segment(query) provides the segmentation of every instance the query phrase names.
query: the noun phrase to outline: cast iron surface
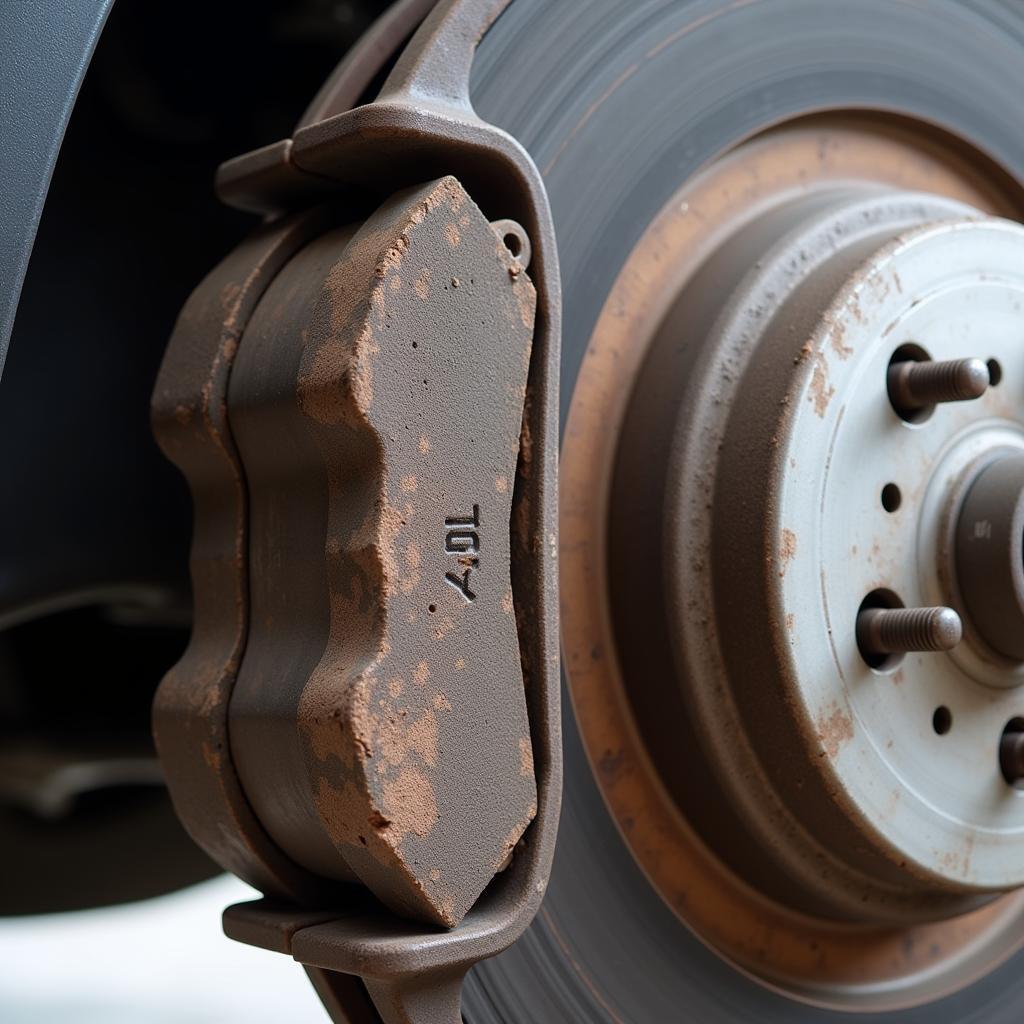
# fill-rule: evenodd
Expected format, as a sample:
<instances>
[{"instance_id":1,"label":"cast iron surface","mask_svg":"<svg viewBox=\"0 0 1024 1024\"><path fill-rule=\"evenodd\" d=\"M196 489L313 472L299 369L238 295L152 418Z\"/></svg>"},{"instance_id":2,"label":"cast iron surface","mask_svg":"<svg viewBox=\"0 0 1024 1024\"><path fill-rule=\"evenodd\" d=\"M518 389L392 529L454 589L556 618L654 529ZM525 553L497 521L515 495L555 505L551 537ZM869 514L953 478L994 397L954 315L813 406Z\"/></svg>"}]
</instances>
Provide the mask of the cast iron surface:
<instances>
[{"instance_id":1,"label":"cast iron surface","mask_svg":"<svg viewBox=\"0 0 1024 1024\"><path fill-rule=\"evenodd\" d=\"M544 172L559 239L566 310L562 387L564 414L588 336L623 259L645 226L686 176L734 142L782 118L828 107L876 108L907 112L961 133L1018 176L1024 174L1024 138L1005 116L1004 90L1024 87L1024 18L1011 2L971 2L821 4L812 0L737 3L601 0L585 4L545 4L537 0L517 0L483 40L474 71L473 99L480 113L518 136ZM658 899L635 866L608 818L571 718L566 716L566 784L557 858L545 903L534 925L512 949L472 971L464 995L464 1018L473 1024L515 1021L882 1021L906 1024L1015 1022L1024 1003L1019 956L981 982L940 1003L901 1013L855 1016L800 1006L743 977L702 946ZM639 530L637 555L657 562L657 553Z\"/></svg>"},{"instance_id":2,"label":"cast iron surface","mask_svg":"<svg viewBox=\"0 0 1024 1024\"><path fill-rule=\"evenodd\" d=\"M357 228L340 227L309 244L275 278L242 338L229 389L229 414L249 493L249 632L230 708L231 755L251 804L280 847L315 874L342 880L357 878L399 914L446 927L455 926L510 855L536 810L536 792L509 566L510 516L536 301L528 276L456 180L449 177L394 195Z\"/></svg>"},{"instance_id":3,"label":"cast iron surface","mask_svg":"<svg viewBox=\"0 0 1024 1024\"><path fill-rule=\"evenodd\" d=\"M525 393L521 451L513 482L510 476L514 463L496 462L492 467L494 491L500 496L512 491L511 517L498 500L495 519L503 517L511 532L510 588L500 595L501 612L508 617L514 612L520 631L520 654L530 715L530 744L522 727L512 730L498 743L491 743L492 753L509 749L506 738L517 755L511 769L515 787L529 799L534 769L537 782L536 808L510 801L497 817L511 813L513 822L487 868L488 873L505 865L506 854L535 810L536 820L519 852L460 925L449 932L425 931L354 897L346 898L344 910L303 912L266 902L232 909L225 917L226 930L236 937L290 953L310 967L361 975L381 1014L390 1022L410 1019L448 1021L458 1017L461 978L470 964L509 945L528 923L540 902L552 854L560 791L560 748L556 670L554 580L555 529L554 510L554 446L550 438L556 393L559 313L557 265L544 194L536 168L513 140L476 119L465 91L475 44L505 2L441 4L398 63L382 90L380 103L329 119L308 133L298 132L294 143L286 141L229 164L221 180L225 191L241 203L269 210L311 200L344 184L349 202L368 194L380 195L423 178L433 168L451 167L480 187L480 204L488 217L503 220L510 215L524 223L527 237L519 237L517 251L532 252L533 281L537 288L537 316ZM462 228L474 232L506 261L502 269L504 284L492 281L489 293L502 286L516 298L510 311L522 325L509 331L510 338L520 337L518 358L515 344L502 357L513 361L501 374L498 407L511 398L523 402L522 374L528 371L521 333L532 316L532 297L520 264L509 256L496 232L463 213L444 231L445 245L457 249ZM473 570L484 571L483 547L479 567L473 564L477 525L483 532L485 509L495 498L446 514L446 556L456 556L455 571L445 574L451 599L475 600ZM228 652L236 641L228 624L210 682L209 700L223 702L237 664ZM359 423L342 416L338 438L314 439L326 464L335 468L327 474L332 488L341 481L339 452L352 443L342 435ZM354 361L348 384L358 411L374 375L370 347ZM262 541L237 549L237 533L222 524L217 557L229 564L232 544L236 546L234 562L243 563L246 550L252 556ZM183 692L170 693L173 699L157 711L159 733L161 718L191 717L198 708ZM313 974L318 989L344 1002L353 992L351 982L336 976ZM303 390L315 396L327 365L317 366L315 360L295 378L301 407ZM223 410L224 374L207 389L188 386L204 403ZM450 291L474 286L472 260L470 266L454 265L448 278ZM263 711L257 685L254 704L241 699L237 718L243 751L246 719ZM333 611L328 650L351 625L341 608ZM372 562L373 536L382 506L371 501L364 524ZM228 748L212 746L209 772L230 771ZM299 853L307 865L322 862L326 851L321 837ZM206 341L207 354L197 361L201 372L212 373L217 345ZM329 896L298 901L298 892L283 891L289 902L323 907L333 902ZM435 919L456 920L469 901L463 892L461 907L441 908ZM229 407L238 399L240 413L246 409L244 374L238 395L231 385ZM509 430L504 415L496 416L492 401L490 429ZM229 465L220 470L229 492L239 489ZM335 714L321 701L311 703L313 714L326 713L322 726ZM397 903L397 890L371 884L388 901ZM380 254L373 277L384 276L390 259ZM356 300L359 292L347 299L343 284L332 299L337 304ZM442 617L434 638L442 642L450 628ZM346 557L355 551L342 535L338 551ZM283 288L285 302L292 301L288 291L302 290L301 280ZM325 409L324 403L311 400L304 415L316 419L310 410ZM170 762L188 755L187 744L179 744ZM416 147L420 160L405 160L407 144ZM223 443L210 436L198 439L200 448ZM281 835L287 832L287 823L279 819L270 825ZM407 474L397 479L399 489L413 490ZM430 451L435 438L426 435L417 447ZM259 465L250 498L259 492L262 469ZM360 466L373 454L353 448ZM386 832L393 823L383 814L376 825ZM427 608L428 616L443 611L440 599ZM376 431L396 429L386 415ZM296 153L308 164L316 163L315 175L297 162ZM422 276L411 283L418 298L427 301L416 285L423 285ZM456 434L472 450L474 440L463 431ZM243 863L251 859L244 843L237 851ZM473 771L465 772L462 785L474 786ZM321 188L327 176L338 179L329 189ZM465 669L457 663L447 669L449 676ZM337 823L336 808L328 808L327 818ZM352 261L356 269L369 258L361 255ZM178 419L183 426L191 419L186 410ZM365 315L357 301L350 314ZM356 251L361 243L359 233L350 242ZM365 863L356 867L356 875L366 876ZM314 753L321 758L328 750L321 745ZM399 256L406 247L396 243L394 253ZM214 803L223 803L223 794L214 793ZM196 552L202 557L207 545L200 543ZM378 654L388 656L386 643L381 645ZM359 672L359 665L351 665L344 672ZM509 722L507 706L502 711L503 722ZM267 566L275 557L268 547ZM231 846L231 838L220 840L220 845ZM485 580L483 594L494 586ZM407 557L406 571L416 568ZM233 358L234 349L228 345L227 358ZM388 881L393 884L398 873L391 872ZM406 895L403 910L412 910ZM235 451L226 462L239 461ZM396 477L387 474L389 489ZM254 501L249 512L255 513L259 505ZM259 366L250 375L255 384ZM223 727L214 719L214 733ZM266 890L281 893L272 883ZM470 555L464 566L458 558ZM421 665L413 671L413 685ZM258 742L252 749L258 760ZM454 463L467 456L460 452ZM288 416L281 423L288 430Z\"/></svg>"}]
</instances>

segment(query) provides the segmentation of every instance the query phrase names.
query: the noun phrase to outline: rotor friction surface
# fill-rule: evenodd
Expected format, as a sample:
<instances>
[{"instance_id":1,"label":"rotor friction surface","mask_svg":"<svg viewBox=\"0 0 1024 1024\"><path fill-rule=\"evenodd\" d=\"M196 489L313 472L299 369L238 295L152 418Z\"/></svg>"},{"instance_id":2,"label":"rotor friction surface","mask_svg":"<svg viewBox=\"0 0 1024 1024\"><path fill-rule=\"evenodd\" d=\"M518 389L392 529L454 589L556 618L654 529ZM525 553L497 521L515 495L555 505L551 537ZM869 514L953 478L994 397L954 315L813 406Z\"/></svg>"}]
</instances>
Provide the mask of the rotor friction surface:
<instances>
[{"instance_id":1,"label":"rotor friction surface","mask_svg":"<svg viewBox=\"0 0 1024 1024\"><path fill-rule=\"evenodd\" d=\"M482 42L474 69L473 98L480 115L518 136L545 175L559 240L565 312L562 372L563 418L589 335L616 275L639 236L681 183L724 150L776 122L820 110L883 109L941 126L987 152L1018 179L1024 170L1024 137L1002 116L1006 97L1024 90L1024 14L1013 3L867 0L854 4L823 4L818 0L574 0L556 4L516 0ZM477 966L465 988L465 1019L475 1024L518 1021L737 1022L816 1024L845 1020L899 1024L955 1022L1011 1024L1024 1013L1024 975L1019 954L977 983L934 1003L902 1011L851 1014L795 1002L742 975L699 942L654 892L632 860L599 794L571 714L565 716L565 790L557 856L544 907L529 932L506 954ZM638 523L637 553L657 570L660 538L646 536Z\"/></svg>"}]
</instances>

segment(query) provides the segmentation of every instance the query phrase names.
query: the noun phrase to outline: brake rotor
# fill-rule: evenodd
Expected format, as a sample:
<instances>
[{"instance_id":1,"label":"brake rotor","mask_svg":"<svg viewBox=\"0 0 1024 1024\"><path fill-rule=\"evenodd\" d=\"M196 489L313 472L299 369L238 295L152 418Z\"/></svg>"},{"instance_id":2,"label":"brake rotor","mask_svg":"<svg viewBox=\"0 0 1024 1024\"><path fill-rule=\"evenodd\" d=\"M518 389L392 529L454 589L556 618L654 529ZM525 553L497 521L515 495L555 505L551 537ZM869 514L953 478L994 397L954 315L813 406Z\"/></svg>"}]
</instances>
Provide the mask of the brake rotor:
<instances>
[{"instance_id":1,"label":"brake rotor","mask_svg":"<svg viewBox=\"0 0 1024 1024\"><path fill-rule=\"evenodd\" d=\"M566 721L565 798L554 872L539 919L513 949L474 969L465 997L466 1020L833 1020L838 1009L872 1020L1015 1020L1021 1012L1018 802L1013 787L1020 707L1013 613L996 626L981 583L958 563L980 564L977 552L961 554L978 521L994 524L1001 594L1015 594L1016 461L1022 430L1015 315L1022 201L1024 146L996 115L1006 82L1021 80L1022 20L1008 5L748 3L596 4L574 11L518 0L482 42L475 68L475 106L525 142L544 172L559 236L565 299L561 551L564 668L579 731ZM984 366L988 387L978 400L898 405L888 384L892 366L925 360ZM879 640L876 613L898 605L946 612L903 621L903 646L956 647L906 654ZM765 329L782 298L795 337ZM904 633L924 621L927 644Z\"/></svg>"}]
</instances>

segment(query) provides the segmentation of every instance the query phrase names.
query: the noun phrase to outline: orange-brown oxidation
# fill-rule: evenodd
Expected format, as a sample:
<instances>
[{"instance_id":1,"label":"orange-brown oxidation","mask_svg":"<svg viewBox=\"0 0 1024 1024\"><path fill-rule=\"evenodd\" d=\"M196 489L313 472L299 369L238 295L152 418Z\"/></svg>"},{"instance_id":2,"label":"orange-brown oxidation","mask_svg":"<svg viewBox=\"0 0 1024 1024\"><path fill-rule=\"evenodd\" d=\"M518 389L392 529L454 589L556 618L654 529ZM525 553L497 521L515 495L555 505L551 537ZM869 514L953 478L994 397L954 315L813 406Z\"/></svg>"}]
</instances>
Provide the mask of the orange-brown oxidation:
<instances>
[{"instance_id":1,"label":"orange-brown oxidation","mask_svg":"<svg viewBox=\"0 0 1024 1024\"><path fill-rule=\"evenodd\" d=\"M906 928L860 929L808 917L754 893L717 859L680 813L641 739L611 634L604 511L619 430L633 385L669 302L723 221L775 193L804 188L809 180L844 182L857 179L950 196L999 215L1018 216L1011 205L988 185L975 168L935 143L852 118L825 126L811 121L763 137L713 168L667 204L628 257L599 318L582 363L564 432L560 476L562 653L576 717L600 789L628 847L660 895L703 941L749 972L782 985L881 985L937 971L987 936L1024 919L1024 896L1012 895L953 920ZM848 717L830 710L822 719L824 744L838 752L853 726ZM813 407L823 415L831 396L826 372L821 368ZM813 358L818 371L822 357L807 343L795 362ZM996 961L1016 947L1012 943L992 953ZM832 352L842 359L842 338L834 338Z\"/></svg>"},{"instance_id":2,"label":"orange-brown oxidation","mask_svg":"<svg viewBox=\"0 0 1024 1024\"><path fill-rule=\"evenodd\" d=\"M817 353L809 387L808 401L813 404L816 415L820 418L824 418L829 404L835 393L835 388L829 383L828 366L825 356L821 353Z\"/></svg>"},{"instance_id":3,"label":"orange-brown oxidation","mask_svg":"<svg viewBox=\"0 0 1024 1024\"><path fill-rule=\"evenodd\" d=\"M853 738L854 732L853 721L851 715L833 704L830 708L828 714L820 713L816 721L816 729L818 738L824 751L830 759L835 759L844 744Z\"/></svg>"},{"instance_id":4,"label":"orange-brown oxidation","mask_svg":"<svg viewBox=\"0 0 1024 1024\"><path fill-rule=\"evenodd\" d=\"M534 767L532 747L531 743L528 737L524 737L519 740L520 760L520 767L521 773L525 776L532 777L534 773Z\"/></svg>"},{"instance_id":5,"label":"orange-brown oxidation","mask_svg":"<svg viewBox=\"0 0 1024 1024\"><path fill-rule=\"evenodd\" d=\"M273 837L292 857L327 877L356 877L398 912L448 927L459 923L536 813L535 774L518 741L530 735L515 619L504 609L512 600L508 548L513 487L494 484L515 474L536 295L527 274L508 275L515 261L455 179L447 178L393 197L360 227L324 236L298 256L274 293L297 306L287 334L266 330L246 366L257 384L289 373L299 402L280 401L272 410L274 433L295 439L294 468L305 499L292 506L277 498L281 460L263 462L255 439L245 453L259 513L272 522L282 553L318 534L325 565L300 571L270 551L257 566L263 590L308 603L309 623L279 628L272 615L254 616L250 643L276 660L278 676L244 660L235 697L243 767L255 776L268 763L300 755L310 810L259 805ZM282 730L281 748L267 753L250 727L270 706L277 721L298 717L298 733ZM284 678L311 648L323 654L299 679ZM259 424L268 400L257 388L245 422ZM480 522L446 538L446 517ZM314 302L297 300L300 288L315 289ZM504 339L499 348L481 343L481 334ZM318 834L301 833L312 822Z\"/></svg>"},{"instance_id":6,"label":"orange-brown oxidation","mask_svg":"<svg viewBox=\"0 0 1024 1024\"><path fill-rule=\"evenodd\" d=\"M779 549L779 557L781 564L779 575L784 576L789 564L796 555L797 551L797 536L793 531L787 528L782 528Z\"/></svg>"}]
</instances>

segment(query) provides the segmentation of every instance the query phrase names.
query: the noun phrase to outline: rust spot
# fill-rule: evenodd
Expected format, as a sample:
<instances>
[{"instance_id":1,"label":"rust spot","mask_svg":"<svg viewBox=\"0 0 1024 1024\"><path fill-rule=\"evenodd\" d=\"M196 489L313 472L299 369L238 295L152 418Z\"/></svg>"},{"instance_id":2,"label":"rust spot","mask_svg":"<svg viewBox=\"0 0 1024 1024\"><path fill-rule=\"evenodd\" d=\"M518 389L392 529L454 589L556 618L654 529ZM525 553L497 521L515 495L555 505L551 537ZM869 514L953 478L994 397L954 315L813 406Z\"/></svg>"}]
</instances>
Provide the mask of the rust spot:
<instances>
[{"instance_id":1,"label":"rust spot","mask_svg":"<svg viewBox=\"0 0 1024 1024\"><path fill-rule=\"evenodd\" d=\"M428 836L438 820L438 811L434 789L429 779L420 770L407 768L402 770L396 778L385 781L382 786L383 803L390 820L391 828L400 836L412 833L422 838Z\"/></svg>"},{"instance_id":2,"label":"rust spot","mask_svg":"<svg viewBox=\"0 0 1024 1024\"><path fill-rule=\"evenodd\" d=\"M784 576L788 568L789 564L796 555L797 551L797 535L791 530L785 527L781 533L779 549L779 557L781 561L781 568L779 571L779 576Z\"/></svg>"},{"instance_id":3,"label":"rust spot","mask_svg":"<svg viewBox=\"0 0 1024 1024\"><path fill-rule=\"evenodd\" d=\"M520 763L520 771L523 776L533 777L534 773L534 766L532 746L529 737L524 737L519 739Z\"/></svg>"},{"instance_id":4,"label":"rust spot","mask_svg":"<svg viewBox=\"0 0 1024 1024\"><path fill-rule=\"evenodd\" d=\"M838 323L833 326L830 340L831 346L841 360L846 360L853 352L853 348L844 344L845 331L845 327L842 323Z\"/></svg>"},{"instance_id":5,"label":"rust spot","mask_svg":"<svg viewBox=\"0 0 1024 1024\"><path fill-rule=\"evenodd\" d=\"M428 300L430 293L430 282L432 274L429 268L424 268L421 273L414 282L414 289L418 297L422 300Z\"/></svg>"},{"instance_id":6,"label":"rust spot","mask_svg":"<svg viewBox=\"0 0 1024 1024\"><path fill-rule=\"evenodd\" d=\"M466 665L466 662L464 658L460 657L455 660L454 665L455 669L460 671L465 669Z\"/></svg>"},{"instance_id":7,"label":"rust spot","mask_svg":"<svg viewBox=\"0 0 1024 1024\"><path fill-rule=\"evenodd\" d=\"M833 702L831 713L826 717L824 713L819 714L816 724L818 738L825 752L830 759L835 759L843 745L853 738L854 731L852 718Z\"/></svg>"},{"instance_id":8,"label":"rust spot","mask_svg":"<svg viewBox=\"0 0 1024 1024\"><path fill-rule=\"evenodd\" d=\"M836 390L829 383L827 362L820 353L816 356L815 366L812 376L810 387L809 401L813 404L815 411L819 418L824 418L829 404Z\"/></svg>"}]
</instances>

